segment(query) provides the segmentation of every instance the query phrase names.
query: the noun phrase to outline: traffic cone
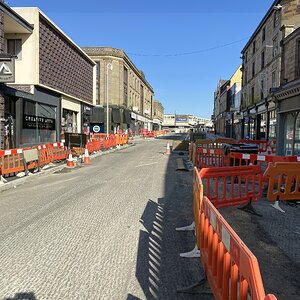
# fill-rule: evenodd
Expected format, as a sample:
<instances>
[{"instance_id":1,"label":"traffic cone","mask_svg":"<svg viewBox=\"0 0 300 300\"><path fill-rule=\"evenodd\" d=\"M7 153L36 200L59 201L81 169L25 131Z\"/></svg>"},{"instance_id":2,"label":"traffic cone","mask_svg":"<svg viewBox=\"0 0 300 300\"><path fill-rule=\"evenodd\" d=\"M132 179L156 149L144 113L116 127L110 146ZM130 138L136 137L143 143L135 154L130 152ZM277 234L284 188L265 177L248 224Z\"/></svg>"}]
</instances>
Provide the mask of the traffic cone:
<instances>
[{"instance_id":1,"label":"traffic cone","mask_svg":"<svg viewBox=\"0 0 300 300\"><path fill-rule=\"evenodd\" d=\"M71 150L70 149L67 161L67 168L74 168L75 166L74 161L73 159Z\"/></svg>"},{"instance_id":2,"label":"traffic cone","mask_svg":"<svg viewBox=\"0 0 300 300\"><path fill-rule=\"evenodd\" d=\"M85 148L84 159L84 164L90 164L90 158L89 153L87 147Z\"/></svg>"},{"instance_id":3,"label":"traffic cone","mask_svg":"<svg viewBox=\"0 0 300 300\"><path fill-rule=\"evenodd\" d=\"M166 151L166 155L170 155L171 153L170 149L170 145L168 141Z\"/></svg>"}]
</instances>

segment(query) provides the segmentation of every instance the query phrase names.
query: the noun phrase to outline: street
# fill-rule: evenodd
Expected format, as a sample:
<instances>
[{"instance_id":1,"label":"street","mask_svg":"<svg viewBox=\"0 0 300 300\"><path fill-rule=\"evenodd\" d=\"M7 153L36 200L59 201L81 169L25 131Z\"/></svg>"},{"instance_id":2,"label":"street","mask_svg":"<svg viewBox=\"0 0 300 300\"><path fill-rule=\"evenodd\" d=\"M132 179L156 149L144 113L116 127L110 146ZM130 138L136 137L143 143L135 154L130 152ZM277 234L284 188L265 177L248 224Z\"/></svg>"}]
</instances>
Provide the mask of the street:
<instances>
[{"instance_id":1,"label":"street","mask_svg":"<svg viewBox=\"0 0 300 300\"><path fill-rule=\"evenodd\" d=\"M167 139L157 140L139 140L131 147L93 159L91 165L32 178L23 185L0 194L0 275L0 299L196 299L197 296L176 293L176 289L185 287L197 282L202 278L200 262L196 259L189 260L180 258L179 253L191 250L194 246L193 232L178 233L174 230L176 226L189 224L192 219L192 172L176 172L175 154L169 156L165 154Z\"/></svg>"}]
</instances>

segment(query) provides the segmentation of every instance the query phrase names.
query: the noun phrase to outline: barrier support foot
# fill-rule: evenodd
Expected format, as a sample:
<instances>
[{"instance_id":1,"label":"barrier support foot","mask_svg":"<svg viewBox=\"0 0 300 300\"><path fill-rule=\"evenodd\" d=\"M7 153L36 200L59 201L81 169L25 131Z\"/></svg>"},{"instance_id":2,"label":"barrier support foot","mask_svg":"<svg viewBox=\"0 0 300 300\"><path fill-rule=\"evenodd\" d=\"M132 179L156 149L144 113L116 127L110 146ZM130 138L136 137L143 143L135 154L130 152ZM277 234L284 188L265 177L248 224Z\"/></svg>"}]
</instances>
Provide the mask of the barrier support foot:
<instances>
[{"instance_id":1,"label":"barrier support foot","mask_svg":"<svg viewBox=\"0 0 300 300\"><path fill-rule=\"evenodd\" d=\"M211 290L210 289L208 285L207 287L207 282L208 284L206 277L201 280L201 281L197 283L184 288L177 289L177 293L194 294L212 294Z\"/></svg>"},{"instance_id":2,"label":"barrier support foot","mask_svg":"<svg viewBox=\"0 0 300 300\"><path fill-rule=\"evenodd\" d=\"M180 253L180 257L191 258L199 258L200 256L200 251L197 246L197 244L196 244L193 250L189 251L190 252Z\"/></svg>"},{"instance_id":3,"label":"barrier support foot","mask_svg":"<svg viewBox=\"0 0 300 300\"><path fill-rule=\"evenodd\" d=\"M280 211L280 212L285 213L285 211L279 206L279 202L277 199L274 204L271 204L272 207Z\"/></svg>"},{"instance_id":4,"label":"barrier support foot","mask_svg":"<svg viewBox=\"0 0 300 300\"><path fill-rule=\"evenodd\" d=\"M0 181L4 183L7 183L7 181L1 174L0 176Z\"/></svg>"},{"instance_id":5,"label":"barrier support foot","mask_svg":"<svg viewBox=\"0 0 300 300\"><path fill-rule=\"evenodd\" d=\"M258 213L257 212L252 205L251 199L245 206L240 207L238 208L244 211L257 216L262 217L262 215Z\"/></svg>"},{"instance_id":6,"label":"barrier support foot","mask_svg":"<svg viewBox=\"0 0 300 300\"><path fill-rule=\"evenodd\" d=\"M176 231L191 231L195 230L195 225L194 220L190 225L182 227L178 227L177 226Z\"/></svg>"}]
</instances>

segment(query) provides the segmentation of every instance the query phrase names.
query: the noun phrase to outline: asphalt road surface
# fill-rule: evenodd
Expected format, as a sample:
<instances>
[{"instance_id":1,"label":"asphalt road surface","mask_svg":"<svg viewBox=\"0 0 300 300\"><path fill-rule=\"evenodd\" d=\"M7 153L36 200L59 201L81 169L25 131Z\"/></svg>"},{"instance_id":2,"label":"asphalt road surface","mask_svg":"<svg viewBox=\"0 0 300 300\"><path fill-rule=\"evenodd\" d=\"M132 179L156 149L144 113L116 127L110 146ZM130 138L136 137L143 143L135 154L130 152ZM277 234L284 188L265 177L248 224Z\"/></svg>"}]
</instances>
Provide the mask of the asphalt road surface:
<instances>
[{"instance_id":1,"label":"asphalt road surface","mask_svg":"<svg viewBox=\"0 0 300 300\"><path fill-rule=\"evenodd\" d=\"M131 147L93 159L91 165L37 177L34 176L24 184L14 189L0 193L0 299L12 300L23 299L29 300L42 299L196 299L200 296L177 293L177 289L186 287L202 279L202 271L199 259L187 259L179 257L179 253L191 250L195 244L192 232L179 233L174 230L176 226L187 225L192 219L192 172L184 172L176 171L176 154L166 155L166 139L159 140L141 140Z\"/></svg>"}]
</instances>

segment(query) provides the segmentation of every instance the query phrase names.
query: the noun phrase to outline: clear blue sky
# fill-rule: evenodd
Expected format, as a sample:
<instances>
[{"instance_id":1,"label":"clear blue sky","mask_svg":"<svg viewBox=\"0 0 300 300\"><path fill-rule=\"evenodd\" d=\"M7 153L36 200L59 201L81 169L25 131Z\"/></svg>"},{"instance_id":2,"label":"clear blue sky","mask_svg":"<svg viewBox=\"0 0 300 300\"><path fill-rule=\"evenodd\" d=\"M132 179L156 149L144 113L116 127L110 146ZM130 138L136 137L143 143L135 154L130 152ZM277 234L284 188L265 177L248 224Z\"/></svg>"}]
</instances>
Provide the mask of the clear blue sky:
<instances>
[{"instance_id":1,"label":"clear blue sky","mask_svg":"<svg viewBox=\"0 0 300 300\"><path fill-rule=\"evenodd\" d=\"M274 0L253 0L249 1L237 0L220 0L210 1L194 0L154 0L148 1L126 0L114 0L108 1L94 0L84 1L54 0L11 0L7 3L12 7L27 6L34 6L38 7L79 46L110 46L123 49L129 56L135 65L145 73L146 78L153 88L155 93L155 98L163 104L166 113L173 113L192 114L202 117L210 117L213 109L213 93L220 78L229 79L241 62L240 52ZM181 55L192 52L197 52L193 54ZM235 42L225 47L221 46Z\"/></svg>"}]
</instances>

